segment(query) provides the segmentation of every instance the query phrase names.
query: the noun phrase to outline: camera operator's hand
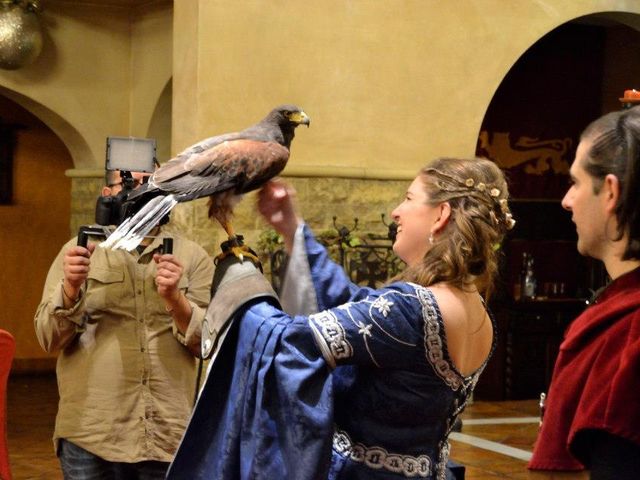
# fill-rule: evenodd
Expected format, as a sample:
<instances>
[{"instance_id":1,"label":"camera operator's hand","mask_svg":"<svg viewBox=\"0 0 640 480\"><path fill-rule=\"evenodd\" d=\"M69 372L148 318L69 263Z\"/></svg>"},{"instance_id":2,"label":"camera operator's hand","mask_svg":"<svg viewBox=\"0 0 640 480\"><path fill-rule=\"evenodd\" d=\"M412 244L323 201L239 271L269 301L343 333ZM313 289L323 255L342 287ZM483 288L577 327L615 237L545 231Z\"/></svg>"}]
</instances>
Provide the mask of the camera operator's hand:
<instances>
[{"instance_id":1,"label":"camera operator's hand","mask_svg":"<svg viewBox=\"0 0 640 480\"><path fill-rule=\"evenodd\" d=\"M178 285L183 273L183 266L173 254L163 254L155 253L153 259L157 265L156 282L158 293L162 298L168 301L175 300L180 294Z\"/></svg>"},{"instance_id":2,"label":"camera operator's hand","mask_svg":"<svg viewBox=\"0 0 640 480\"><path fill-rule=\"evenodd\" d=\"M90 258L96 246L94 243L89 243L86 248L81 246L73 246L67 250L63 259L63 270L64 278L62 288L63 286L64 307L68 308L72 307L77 301L79 297L81 288L88 276L90 265Z\"/></svg>"},{"instance_id":3,"label":"camera operator's hand","mask_svg":"<svg viewBox=\"0 0 640 480\"><path fill-rule=\"evenodd\" d=\"M155 281L156 282L158 294L164 299L167 311L172 315L179 330L184 334L187 330L192 312L190 303L178 288L180 280L183 274L183 266L173 254L165 254L155 253L153 259L157 265L157 269Z\"/></svg>"}]
</instances>

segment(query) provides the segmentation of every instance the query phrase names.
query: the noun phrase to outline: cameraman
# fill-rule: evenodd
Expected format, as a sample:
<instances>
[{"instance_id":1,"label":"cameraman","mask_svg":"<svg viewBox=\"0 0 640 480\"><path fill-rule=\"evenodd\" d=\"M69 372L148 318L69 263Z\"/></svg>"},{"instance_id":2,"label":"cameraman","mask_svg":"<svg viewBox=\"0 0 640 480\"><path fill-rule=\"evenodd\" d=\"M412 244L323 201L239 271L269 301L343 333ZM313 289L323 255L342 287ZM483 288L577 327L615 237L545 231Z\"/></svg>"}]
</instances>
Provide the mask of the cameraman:
<instances>
[{"instance_id":1,"label":"cameraman","mask_svg":"<svg viewBox=\"0 0 640 480\"><path fill-rule=\"evenodd\" d=\"M35 315L35 330L41 346L48 352L59 351L56 369L60 398L54 433L54 442L65 479L162 479L177 448L191 412L196 379L196 357L200 350L201 324L209 299L214 264L203 248L187 239L175 238L172 254L162 253L162 236L160 227L133 252L100 248L94 243L79 247L75 238L64 245L49 270L40 304ZM101 195L116 197L123 187L119 171L108 171ZM137 187L145 181L148 173L132 172L129 188Z\"/></svg>"}]
</instances>

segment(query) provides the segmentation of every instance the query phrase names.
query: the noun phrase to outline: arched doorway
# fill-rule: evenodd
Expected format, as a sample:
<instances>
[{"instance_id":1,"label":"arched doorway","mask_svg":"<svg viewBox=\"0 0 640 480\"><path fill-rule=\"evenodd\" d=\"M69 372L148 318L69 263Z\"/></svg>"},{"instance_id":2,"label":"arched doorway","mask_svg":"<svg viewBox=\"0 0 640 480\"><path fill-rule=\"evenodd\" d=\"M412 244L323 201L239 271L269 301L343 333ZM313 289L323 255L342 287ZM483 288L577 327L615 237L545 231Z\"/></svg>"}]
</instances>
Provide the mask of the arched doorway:
<instances>
[{"instance_id":1,"label":"arched doorway","mask_svg":"<svg viewBox=\"0 0 640 480\"><path fill-rule=\"evenodd\" d=\"M70 201L70 179L65 176L65 171L74 167L70 153L59 137L39 119L14 101L0 95L0 121L7 133L6 140L12 143L10 158L6 158L5 177L12 187L9 197L0 207L0 249L3 261L3 273L0 277L0 290L3 294L3 314L0 318L0 327L9 331L16 337L17 343L13 371L48 369L54 368L53 358L48 357L38 345L33 326L33 318L40 299L47 271L62 244L69 238Z\"/></svg>"},{"instance_id":2,"label":"arched doorway","mask_svg":"<svg viewBox=\"0 0 640 480\"><path fill-rule=\"evenodd\" d=\"M496 91L483 120L476 154L496 161L508 174L513 201L511 205L517 224L504 246L505 257L501 293L494 309L500 318L503 341L490 367L496 374L483 376L477 396L495 399L514 399L535 398L547 388L565 328L584 307L586 299L606 281L601 263L580 256L576 249L576 232L569 213L562 209L560 202L569 185L568 173L582 131L590 122L604 113L622 108L619 99L627 88L640 88L640 32L631 26L640 21L638 14L605 13L581 17L555 28L529 48L512 67ZM533 258L533 270L536 281L535 296L525 299L521 285L525 258Z\"/></svg>"}]
</instances>

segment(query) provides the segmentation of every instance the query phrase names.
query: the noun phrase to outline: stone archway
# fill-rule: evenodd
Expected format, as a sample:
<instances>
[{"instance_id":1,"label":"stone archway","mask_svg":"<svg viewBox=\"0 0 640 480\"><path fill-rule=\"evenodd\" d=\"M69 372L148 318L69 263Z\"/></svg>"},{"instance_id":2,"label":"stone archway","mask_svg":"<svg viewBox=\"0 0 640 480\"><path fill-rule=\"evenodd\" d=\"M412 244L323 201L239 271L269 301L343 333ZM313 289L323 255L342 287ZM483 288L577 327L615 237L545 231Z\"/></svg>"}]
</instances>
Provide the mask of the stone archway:
<instances>
[{"instance_id":1,"label":"stone archway","mask_svg":"<svg viewBox=\"0 0 640 480\"><path fill-rule=\"evenodd\" d=\"M69 237L70 199L70 179L65 176L65 171L73 167L72 157L69 150L61 138L38 117L8 97L0 95L0 117L4 123L15 125L15 147L13 151L13 195L9 204L0 206L0 249L3 260L3 274L0 278L0 291L4 292L2 326L13 334L17 342L14 371L52 368L54 358L49 358L38 345L33 328L33 317L39 301L47 272L60 247Z\"/></svg>"},{"instance_id":2,"label":"stone archway","mask_svg":"<svg viewBox=\"0 0 640 480\"><path fill-rule=\"evenodd\" d=\"M94 167L93 156L88 144L76 128L75 128L60 115L48 108L44 105L26 96L8 88L0 86L0 94L11 100L32 114L49 127L64 144L71 155L73 162L72 168L90 168Z\"/></svg>"}]
</instances>

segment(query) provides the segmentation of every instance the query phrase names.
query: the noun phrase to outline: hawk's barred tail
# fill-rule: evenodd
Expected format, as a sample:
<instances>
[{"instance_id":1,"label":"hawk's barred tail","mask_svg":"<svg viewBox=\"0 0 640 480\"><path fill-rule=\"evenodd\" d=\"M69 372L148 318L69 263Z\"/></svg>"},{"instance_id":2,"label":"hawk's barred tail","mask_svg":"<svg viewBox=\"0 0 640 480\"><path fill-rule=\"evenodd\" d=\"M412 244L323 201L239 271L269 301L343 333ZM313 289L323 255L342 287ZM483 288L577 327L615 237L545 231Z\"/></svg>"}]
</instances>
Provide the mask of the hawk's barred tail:
<instances>
[{"instance_id":1,"label":"hawk's barred tail","mask_svg":"<svg viewBox=\"0 0 640 480\"><path fill-rule=\"evenodd\" d=\"M155 197L146 204L132 217L127 219L104 241L99 245L104 248L132 250L141 243L144 238L178 202L173 195Z\"/></svg>"}]
</instances>

